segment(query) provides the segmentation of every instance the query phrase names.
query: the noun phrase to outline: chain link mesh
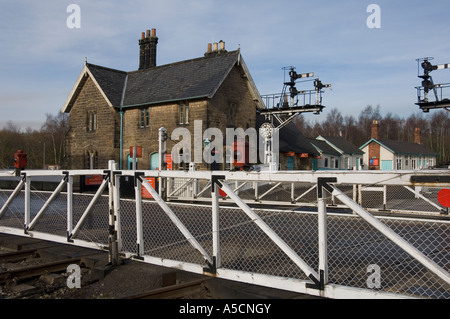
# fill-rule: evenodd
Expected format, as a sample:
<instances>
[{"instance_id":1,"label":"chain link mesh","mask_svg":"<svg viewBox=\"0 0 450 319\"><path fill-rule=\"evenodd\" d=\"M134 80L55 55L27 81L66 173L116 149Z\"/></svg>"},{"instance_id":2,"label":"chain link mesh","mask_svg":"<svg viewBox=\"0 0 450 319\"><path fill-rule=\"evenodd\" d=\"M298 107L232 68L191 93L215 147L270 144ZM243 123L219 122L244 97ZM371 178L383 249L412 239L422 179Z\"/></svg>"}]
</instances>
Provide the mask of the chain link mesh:
<instances>
[{"instance_id":1,"label":"chain link mesh","mask_svg":"<svg viewBox=\"0 0 450 319\"><path fill-rule=\"evenodd\" d=\"M289 278L308 279L298 267L245 213L238 209L224 208L220 210L220 234L222 267L235 270L254 272ZM277 211L255 210L259 217L307 263L316 270L318 264L317 253L318 245L317 238L317 219L315 215L304 214L300 217L298 213Z\"/></svg>"},{"instance_id":2,"label":"chain link mesh","mask_svg":"<svg viewBox=\"0 0 450 319\"><path fill-rule=\"evenodd\" d=\"M370 287L368 280L370 276L369 266L376 265L380 270L381 285L376 289L391 292L436 298L450 298L450 286L436 276L374 228L358 216L330 215L328 219L328 247L329 281L340 285L362 288ZM450 268L450 224L436 221L379 218L383 223L448 272Z\"/></svg>"},{"instance_id":3,"label":"chain link mesh","mask_svg":"<svg viewBox=\"0 0 450 319\"><path fill-rule=\"evenodd\" d=\"M356 214L328 195L327 233L328 255L328 282L336 285L398 293L411 296L444 299L450 299L450 285L426 268ZM295 203L296 207L289 210L281 210L255 207L254 211L311 269L319 270L318 216L315 208L306 208L310 206L317 207L317 190L314 184L285 182L281 183L254 183L230 182L240 198L248 202L267 202ZM220 256L222 268L234 270L302 280L310 280L303 272L241 209L234 207L230 199L226 199L220 209ZM204 258L191 244L161 207L154 200L143 200L142 205L143 246L145 255L205 266ZM436 213L441 213L437 199L438 188L417 188L415 193L403 186L376 186L338 185L339 189L367 209L385 211L418 212L436 217ZM407 218L379 217L380 221L447 272L450 272L450 222L446 220L418 218L413 215ZM210 205L183 204L167 202L168 206L210 257L213 253L212 222L212 209ZM75 238L107 246L109 230L109 200L106 190L93 207ZM67 228L67 194L63 191L49 206L34 227L35 231L66 237ZM120 198L120 233L122 252L137 254L136 202L132 199ZM24 229L24 191L20 191L0 219L0 226ZM77 224L93 198L94 194L73 194L73 225ZM34 218L52 193L31 190L30 221ZM207 181L199 181L193 193L205 198L212 194ZM12 190L0 190L0 208L12 194ZM379 282L373 280L378 274Z\"/></svg>"},{"instance_id":4,"label":"chain link mesh","mask_svg":"<svg viewBox=\"0 0 450 319\"><path fill-rule=\"evenodd\" d=\"M91 212L87 216L78 233L74 238L104 245L108 245L109 225L109 200L108 196L104 194L97 201L92 208ZM73 225L77 225L86 209L93 199L95 197L91 194L74 194L73 201ZM104 193L108 193L107 189Z\"/></svg>"},{"instance_id":5,"label":"chain link mesh","mask_svg":"<svg viewBox=\"0 0 450 319\"><path fill-rule=\"evenodd\" d=\"M3 215L0 219L0 226L15 228L22 228L23 230L24 224L24 193L22 192L15 197L6 210ZM3 207L6 202L13 192L8 190L2 190L0 193L0 207Z\"/></svg>"}]
</instances>

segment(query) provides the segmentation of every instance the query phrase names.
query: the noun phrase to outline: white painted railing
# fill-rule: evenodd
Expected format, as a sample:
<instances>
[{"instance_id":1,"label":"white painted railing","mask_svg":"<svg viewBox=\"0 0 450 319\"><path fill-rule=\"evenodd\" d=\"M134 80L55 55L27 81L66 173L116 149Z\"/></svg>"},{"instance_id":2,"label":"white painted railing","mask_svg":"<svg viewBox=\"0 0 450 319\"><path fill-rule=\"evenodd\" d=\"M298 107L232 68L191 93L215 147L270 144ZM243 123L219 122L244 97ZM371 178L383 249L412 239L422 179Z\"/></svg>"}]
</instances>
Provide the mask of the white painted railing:
<instances>
[{"instance_id":1,"label":"white painted railing","mask_svg":"<svg viewBox=\"0 0 450 319\"><path fill-rule=\"evenodd\" d=\"M450 298L450 278L449 274L450 254L450 221L445 207L440 206L436 199L415 190L417 186L438 189L449 188L448 171L377 172L343 171L312 172L138 171L119 171L111 162L108 170L54 171L24 171L21 177L12 177L8 174L0 175L0 179L13 179L17 184L16 189L0 190L0 232L45 239L108 250L112 262L117 262L119 258L131 258L154 264L217 277L332 298L400 298L409 297ZM421 211L420 215L397 217L392 209L389 217L374 216L363 203L370 192L381 194L381 211L387 212L392 202L404 200L402 212L416 205L412 198L430 204L434 211ZM85 194L73 192L79 175L102 175L103 179L96 192ZM184 183L162 195L150 185L146 177L153 177L160 180L182 178ZM121 180L125 175L134 180L134 199L123 198ZM33 188L33 180L52 177L54 192L43 192ZM188 198L175 195L185 187L191 187L190 183L196 183ZM141 196L146 190L152 199ZM389 193L390 188L396 188L397 194ZM411 198L401 198L410 193Z\"/></svg>"}]
</instances>

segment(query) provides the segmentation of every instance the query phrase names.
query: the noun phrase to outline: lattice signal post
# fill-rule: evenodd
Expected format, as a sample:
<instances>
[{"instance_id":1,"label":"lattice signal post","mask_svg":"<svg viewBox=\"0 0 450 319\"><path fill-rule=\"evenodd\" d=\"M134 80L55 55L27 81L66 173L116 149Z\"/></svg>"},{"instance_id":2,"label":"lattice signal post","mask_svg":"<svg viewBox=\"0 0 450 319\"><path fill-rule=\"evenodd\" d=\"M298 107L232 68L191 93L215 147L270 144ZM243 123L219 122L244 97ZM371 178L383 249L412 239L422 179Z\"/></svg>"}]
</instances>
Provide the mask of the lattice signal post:
<instances>
[{"instance_id":1,"label":"lattice signal post","mask_svg":"<svg viewBox=\"0 0 450 319\"><path fill-rule=\"evenodd\" d=\"M260 134L265 140L265 164L268 164L270 171L278 171L278 155L273 153L273 138L281 128L285 126L295 118L299 114L307 112L311 112L314 114L319 114L325 106L322 103L322 97L323 89L327 88L331 89L331 84L323 84L317 76L313 82L314 90L297 90L296 85L298 79L303 79L303 82L312 82L310 78L314 77L314 72L298 74L295 70L295 67L290 66L282 69L289 72L289 81L284 82L282 93L262 96L266 103L266 109L258 111L260 114L265 116L265 121L260 128Z\"/></svg>"},{"instance_id":2,"label":"lattice signal post","mask_svg":"<svg viewBox=\"0 0 450 319\"><path fill-rule=\"evenodd\" d=\"M426 57L424 58L417 59L418 65L418 77L422 79L422 86L416 87L418 96L418 101L416 104L425 112L429 112L430 109L436 109L443 108L450 112L450 100L448 97L444 97L444 93L449 93L450 83L435 84L430 73L435 70L447 69L450 68L450 64L446 64L434 65L429 61L434 59L431 57ZM434 100L428 95L432 91L434 94ZM420 74L420 68L424 69L423 70L423 74Z\"/></svg>"}]
</instances>

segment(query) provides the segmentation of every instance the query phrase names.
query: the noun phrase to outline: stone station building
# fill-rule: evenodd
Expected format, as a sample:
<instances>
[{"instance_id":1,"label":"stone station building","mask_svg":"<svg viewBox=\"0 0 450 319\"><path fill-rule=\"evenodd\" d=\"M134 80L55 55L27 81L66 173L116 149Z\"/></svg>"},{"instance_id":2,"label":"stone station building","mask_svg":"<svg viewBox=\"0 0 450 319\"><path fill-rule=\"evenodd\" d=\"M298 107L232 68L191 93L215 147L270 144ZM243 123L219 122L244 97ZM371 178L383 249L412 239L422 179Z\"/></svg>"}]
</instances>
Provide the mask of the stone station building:
<instances>
[{"instance_id":1,"label":"stone station building","mask_svg":"<svg viewBox=\"0 0 450 319\"><path fill-rule=\"evenodd\" d=\"M139 147L138 169L156 169L159 158L158 130L163 126L168 132L167 148L168 154L179 141L169 139L176 128L186 128L194 137L194 120L201 124L203 130L214 127L220 129L225 139L226 128L239 128L246 129L255 127L257 109L264 108L264 104L241 55L240 49L233 51L226 51L224 42L209 44L206 52L203 57L157 66L156 57L158 39L155 28L142 34L139 44L139 70L129 72L108 68L86 62L61 112L69 113L69 131L67 135L67 161L66 166L70 169L86 169L107 168L109 160L115 160L122 169L130 168L130 148ZM223 141L224 148L221 152L224 164L219 169L225 169L225 156L231 152ZM197 163L197 169L207 168L205 163ZM191 138L192 150L195 139ZM175 164L173 169L179 169Z\"/></svg>"}]
</instances>

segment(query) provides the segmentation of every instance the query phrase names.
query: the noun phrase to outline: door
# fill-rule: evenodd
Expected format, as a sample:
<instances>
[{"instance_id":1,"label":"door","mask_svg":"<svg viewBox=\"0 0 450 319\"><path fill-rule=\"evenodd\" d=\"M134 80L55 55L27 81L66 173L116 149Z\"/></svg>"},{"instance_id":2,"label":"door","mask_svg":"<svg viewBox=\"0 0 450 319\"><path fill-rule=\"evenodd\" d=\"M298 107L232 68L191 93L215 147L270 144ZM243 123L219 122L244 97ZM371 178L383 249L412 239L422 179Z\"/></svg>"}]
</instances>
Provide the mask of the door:
<instances>
[{"instance_id":1,"label":"door","mask_svg":"<svg viewBox=\"0 0 450 319\"><path fill-rule=\"evenodd\" d=\"M294 170L294 160L293 156L288 156L287 159L287 170Z\"/></svg>"},{"instance_id":2,"label":"door","mask_svg":"<svg viewBox=\"0 0 450 319\"><path fill-rule=\"evenodd\" d=\"M381 170L392 170L393 168L393 161L391 160L382 160L381 163Z\"/></svg>"},{"instance_id":3,"label":"door","mask_svg":"<svg viewBox=\"0 0 450 319\"><path fill-rule=\"evenodd\" d=\"M155 170L159 168L159 153L152 153L150 157L150 170Z\"/></svg>"},{"instance_id":4,"label":"door","mask_svg":"<svg viewBox=\"0 0 450 319\"><path fill-rule=\"evenodd\" d=\"M312 163L312 170L317 170L318 168L318 160L317 158L313 158Z\"/></svg>"}]
</instances>

